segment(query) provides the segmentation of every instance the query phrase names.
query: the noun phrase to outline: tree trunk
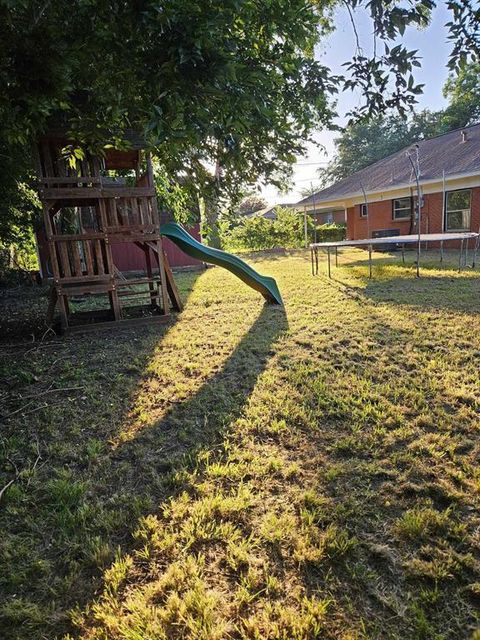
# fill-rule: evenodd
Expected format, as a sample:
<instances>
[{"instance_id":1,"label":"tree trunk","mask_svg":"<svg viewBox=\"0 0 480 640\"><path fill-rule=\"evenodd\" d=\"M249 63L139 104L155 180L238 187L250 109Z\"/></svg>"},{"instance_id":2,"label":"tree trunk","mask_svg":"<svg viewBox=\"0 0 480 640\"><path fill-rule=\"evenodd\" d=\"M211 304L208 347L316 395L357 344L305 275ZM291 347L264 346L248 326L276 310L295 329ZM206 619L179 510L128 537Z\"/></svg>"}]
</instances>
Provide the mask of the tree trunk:
<instances>
[{"instance_id":1,"label":"tree trunk","mask_svg":"<svg viewBox=\"0 0 480 640\"><path fill-rule=\"evenodd\" d=\"M206 241L209 246L216 248L221 248L221 244L218 225L219 211L219 206L218 199L214 196L204 197L200 204L202 231L202 236Z\"/></svg>"}]
</instances>

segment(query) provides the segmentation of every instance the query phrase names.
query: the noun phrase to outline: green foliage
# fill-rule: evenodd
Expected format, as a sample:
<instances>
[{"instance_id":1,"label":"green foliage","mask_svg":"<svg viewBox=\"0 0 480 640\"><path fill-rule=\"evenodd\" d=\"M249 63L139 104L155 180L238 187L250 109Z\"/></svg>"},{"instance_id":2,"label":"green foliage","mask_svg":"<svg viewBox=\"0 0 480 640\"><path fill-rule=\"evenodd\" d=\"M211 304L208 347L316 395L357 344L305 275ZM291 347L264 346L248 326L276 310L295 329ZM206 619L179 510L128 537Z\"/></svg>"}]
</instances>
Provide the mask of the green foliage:
<instances>
[{"instance_id":1,"label":"green foliage","mask_svg":"<svg viewBox=\"0 0 480 640\"><path fill-rule=\"evenodd\" d=\"M332 242L341 241L346 239L346 224L327 223L316 227L316 234L317 242Z\"/></svg>"},{"instance_id":2,"label":"green foliage","mask_svg":"<svg viewBox=\"0 0 480 640\"><path fill-rule=\"evenodd\" d=\"M174 220L180 223L187 224L198 219L198 205L192 198L187 189L176 181L169 178L165 168L155 162L154 167L154 176L156 193L159 209L167 211L173 215Z\"/></svg>"},{"instance_id":3,"label":"green foliage","mask_svg":"<svg viewBox=\"0 0 480 640\"><path fill-rule=\"evenodd\" d=\"M2 138L0 131L0 266L0 277L4 278L6 270L11 268L30 269L35 267L36 262L35 249L33 239L33 226L40 214L40 204L33 188L33 176L29 166L29 155L21 146L14 144L7 144Z\"/></svg>"},{"instance_id":4,"label":"green foliage","mask_svg":"<svg viewBox=\"0 0 480 640\"><path fill-rule=\"evenodd\" d=\"M26 167L14 164L15 176L1 178L13 192L0 200L8 204L0 214L11 234L18 183L24 183L29 170L30 143L51 124L65 124L77 146L71 149L75 157L86 147L97 150L107 144L122 147L124 130L131 127L143 131L170 178L182 176L190 185L191 194L209 201L207 227L216 240L219 201L260 179L282 187L291 174L291 165L313 131L329 125L333 115L331 97L341 88L358 88L365 99L359 111L368 115L382 113L387 106L403 111L413 104L420 90L411 73L419 63L414 52L388 44L400 37L408 25L421 26L427 24L433 4L431 0L409 3L408 9L378 0L349 0L350 7L364 6L372 21L372 29L385 44L384 52L369 58L357 55L347 67L348 78L336 76L315 58L314 51L322 36L334 28L332 10L337 1L315 2L300 0L243 1L165 0L161 3L110 3L103 0L79 0L41 4L31 0L4 0L0 2L0 123L0 154L10 156L3 148L18 145ZM478 48L470 3L449 2L454 49L451 61L454 66L468 59ZM21 206L22 213L29 213L22 229L30 225L31 209ZM173 206L180 220L185 214L183 205ZM205 169L215 165L215 176ZM0 227L0 238L6 238Z\"/></svg>"},{"instance_id":5,"label":"green foliage","mask_svg":"<svg viewBox=\"0 0 480 640\"><path fill-rule=\"evenodd\" d=\"M249 194L242 199L236 208L235 212L238 217L240 217L251 214L264 208L268 206L267 201L262 197L257 194Z\"/></svg>"},{"instance_id":6,"label":"green foliage","mask_svg":"<svg viewBox=\"0 0 480 640\"><path fill-rule=\"evenodd\" d=\"M480 63L474 63L462 67L457 75L452 74L448 79L444 87L444 96L449 100L449 104L443 113L443 118L444 126L449 130L465 126L476 123L480 121Z\"/></svg>"},{"instance_id":7,"label":"green foliage","mask_svg":"<svg viewBox=\"0 0 480 640\"><path fill-rule=\"evenodd\" d=\"M296 211L278 207L276 210L277 218L272 220L261 217L253 217L245 218L230 232L224 230L222 242L226 249L263 250L272 249L276 247L295 248L303 246L304 240L303 218Z\"/></svg>"},{"instance_id":8,"label":"green foliage","mask_svg":"<svg viewBox=\"0 0 480 640\"><path fill-rule=\"evenodd\" d=\"M472 63L461 68L457 74L452 74L444 85L444 96L449 99L449 105L443 110L435 112L425 110L413 114L407 119L391 111L388 115L358 121L346 127L335 141L336 145L337 155L333 162L326 168L319 171L323 185L335 182L417 141L445 133L454 129L476 123L480 120L480 63Z\"/></svg>"},{"instance_id":9,"label":"green foliage","mask_svg":"<svg viewBox=\"0 0 480 640\"><path fill-rule=\"evenodd\" d=\"M335 139L337 156L328 167L319 171L320 176L324 184L335 182L419 140L419 139L431 137L444 131L441 119L441 114L425 110L406 120L396 114L392 114L368 120L362 120L345 128L339 138Z\"/></svg>"}]
</instances>

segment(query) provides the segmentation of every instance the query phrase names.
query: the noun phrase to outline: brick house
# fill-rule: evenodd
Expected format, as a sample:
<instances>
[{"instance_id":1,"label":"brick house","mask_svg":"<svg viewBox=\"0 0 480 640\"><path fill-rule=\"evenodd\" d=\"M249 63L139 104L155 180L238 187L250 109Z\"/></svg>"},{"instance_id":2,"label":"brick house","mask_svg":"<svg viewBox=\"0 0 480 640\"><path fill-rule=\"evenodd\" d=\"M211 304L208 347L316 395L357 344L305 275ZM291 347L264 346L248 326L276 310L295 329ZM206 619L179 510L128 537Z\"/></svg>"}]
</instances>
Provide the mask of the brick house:
<instances>
[{"instance_id":1,"label":"brick house","mask_svg":"<svg viewBox=\"0 0 480 640\"><path fill-rule=\"evenodd\" d=\"M401 150L351 175L299 202L297 209L332 216L340 211L347 219L347 239L354 240L391 235L404 235L417 232L416 210L418 198L415 176L408 154L417 168L420 177L421 205L421 233L443 233L463 231L479 232L480 226L480 124L421 141Z\"/></svg>"}]
</instances>

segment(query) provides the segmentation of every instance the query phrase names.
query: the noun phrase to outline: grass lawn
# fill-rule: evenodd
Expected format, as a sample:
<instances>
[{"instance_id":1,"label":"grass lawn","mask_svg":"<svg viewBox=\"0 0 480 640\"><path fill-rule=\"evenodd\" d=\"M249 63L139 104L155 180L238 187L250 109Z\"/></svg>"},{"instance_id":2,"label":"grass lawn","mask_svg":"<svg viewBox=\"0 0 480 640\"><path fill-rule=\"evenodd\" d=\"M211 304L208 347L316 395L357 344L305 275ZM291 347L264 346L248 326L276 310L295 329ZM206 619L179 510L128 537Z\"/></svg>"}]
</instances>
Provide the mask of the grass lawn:
<instances>
[{"instance_id":1,"label":"grass lawn","mask_svg":"<svg viewBox=\"0 0 480 640\"><path fill-rule=\"evenodd\" d=\"M41 336L41 316L48 301L37 290L29 289L23 307L17 290L3 296L0 404L3 417L0 435L0 489L13 480L0 498L0 636L4 639L162 640L445 639L479 638L480 572L480 373L480 273L429 266L420 280L414 279L411 266L376 256L375 279L368 281L365 253L351 250L341 258L333 280L311 276L307 252L251 259L257 269L278 279L286 310L263 305L261 297L221 268L176 276L187 306L170 324L31 342L30 332ZM23 321L26 342L16 342Z\"/></svg>"}]
</instances>

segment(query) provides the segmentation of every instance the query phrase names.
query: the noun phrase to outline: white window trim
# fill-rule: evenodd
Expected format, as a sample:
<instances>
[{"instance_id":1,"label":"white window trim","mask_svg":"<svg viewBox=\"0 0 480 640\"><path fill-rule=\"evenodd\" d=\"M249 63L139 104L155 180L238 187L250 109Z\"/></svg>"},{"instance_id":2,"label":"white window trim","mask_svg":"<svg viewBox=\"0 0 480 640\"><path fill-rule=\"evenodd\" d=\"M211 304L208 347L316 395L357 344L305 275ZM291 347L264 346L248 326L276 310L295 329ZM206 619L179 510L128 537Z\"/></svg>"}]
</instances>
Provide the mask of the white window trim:
<instances>
[{"instance_id":1,"label":"white window trim","mask_svg":"<svg viewBox=\"0 0 480 640\"><path fill-rule=\"evenodd\" d=\"M368 217L368 204L366 203L360 203L359 208L360 206L360 218L365 219ZM365 213L363 213L363 210L365 210Z\"/></svg>"},{"instance_id":2,"label":"white window trim","mask_svg":"<svg viewBox=\"0 0 480 640\"><path fill-rule=\"evenodd\" d=\"M392 199L392 221L402 221L411 219L412 210L414 206L412 196L404 196L404 197ZM399 200L403 200L408 198L410 202L409 211L408 215L404 216L396 216L395 202ZM405 207L401 208L396 211L402 211L408 209Z\"/></svg>"},{"instance_id":3,"label":"white window trim","mask_svg":"<svg viewBox=\"0 0 480 640\"><path fill-rule=\"evenodd\" d=\"M445 192L445 202L444 225L444 230L446 233L453 232L471 231L471 200L472 198L471 189L456 189ZM470 207L467 209L456 209L448 210L448 194L457 192L455 191L468 191L470 195ZM463 213L468 212L469 218L469 225L465 227L449 228L448 225L448 218L449 214L454 213L459 213L460 211L463 219Z\"/></svg>"}]
</instances>

